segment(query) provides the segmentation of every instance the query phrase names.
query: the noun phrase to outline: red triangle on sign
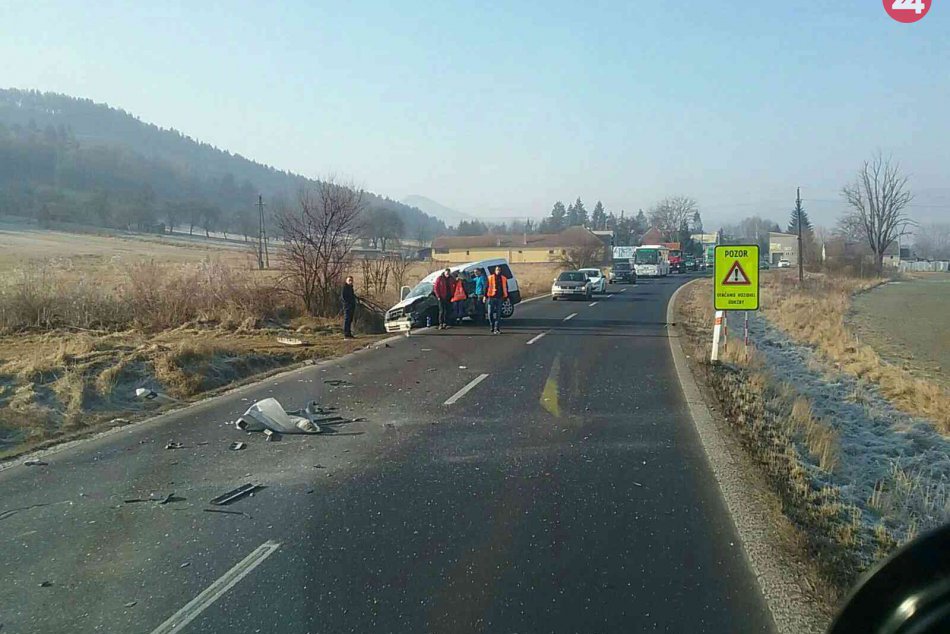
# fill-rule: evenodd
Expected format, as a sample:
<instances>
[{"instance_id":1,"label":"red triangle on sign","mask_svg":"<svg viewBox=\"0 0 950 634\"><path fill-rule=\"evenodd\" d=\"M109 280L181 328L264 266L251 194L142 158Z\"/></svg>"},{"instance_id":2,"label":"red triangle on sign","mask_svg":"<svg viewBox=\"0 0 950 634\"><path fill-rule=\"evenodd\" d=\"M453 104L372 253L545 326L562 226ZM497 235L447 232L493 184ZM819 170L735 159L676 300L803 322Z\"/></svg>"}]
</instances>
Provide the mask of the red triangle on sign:
<instances>
[{"instance_id":1,"label":"red triangle on sign","mask_svg":"<svg viewBox=\"0 0 950 634\"><path fill-rule=\"evenodd\" d=\"M723 280L721 285L750 285L751 283L746 273L738 261L734 261L727 274Z\"/></svg>"}]
</instances>

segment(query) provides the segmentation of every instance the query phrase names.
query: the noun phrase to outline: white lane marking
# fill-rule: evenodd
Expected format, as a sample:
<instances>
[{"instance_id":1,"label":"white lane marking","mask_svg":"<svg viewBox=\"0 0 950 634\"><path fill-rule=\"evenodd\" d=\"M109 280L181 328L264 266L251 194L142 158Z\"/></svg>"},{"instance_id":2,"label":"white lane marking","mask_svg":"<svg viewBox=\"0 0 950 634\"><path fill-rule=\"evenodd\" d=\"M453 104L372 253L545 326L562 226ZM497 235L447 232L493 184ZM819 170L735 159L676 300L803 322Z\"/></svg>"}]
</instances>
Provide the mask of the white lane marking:
<instances>
[{"instance_id":1,"label":"white lane marking","mask_svg":"<svg viewBox=\"0 0 950 634\"><path fill-rule=\"evenodd\" d=\"M590 302L589 307L591 307L595 306L599 303L596 301L595 301L591 303Z\"/></svg>"},{"instance_id":2,"label":"white lane marking","mask_svg":"<svg viewBox=\"0 0 950 634\"><path fill-rule=\"evenodd\" d=\"M551 293L546 293L541 295L521 300L520 304L523 304L531 302L542 299L548 297L550 297Z\"/></svg>"},{"instance_id":3,"label":"white lane marking","mask_svg":"<svg viewBox=\"0 0 950 634\"><path fill-rule=\"evenodd\" d=\"M628 289L624 288L622 289L618 292L622 293L626 291Z\"/></svg>"},{"instance_id":4,"label":"white lane marking","mask_svg":"<svg viewBox=\"0 0 950 634\"><path fill-rule=\"evenodd\" d=\"M576 313L572 313L563 319L563 321L567 321L573 318L578 314Z\"/></svg>"},{"instance_id":5,"label":"white lane marking","mask_svg":"<svg viewBox=\"0 0 950 634\"><path fill-rule=\"evenodd\" d=\"M607 299L609 299L613 297L613 294L611 294L607 296Z\"/></svg>"},{"instance_id":6,"label":"white lane marking","mask_svg":"<svg viewBox=\"0 0 950 634\"><path fill-rule=\"evenodd\" d=\"M548 333L546 332L542 332L526 342L526 345L531 345L543 337Z\"/></svg>"},{"instance_id":7,"label":"white lane marking","mask_svg":"<svg viewBox=\"0 0 950 634\"><path fill-rule=\"evenodd\" d=\"M151 634L173 634L179 632L207 608L234 586L280 547L280 542L269 540L254 550L244 559L215 581L197 596L155 629Z\"/></svg>"},{"instance_id":8,"label":"white lane marking","mask_svg":"<svg viewBox=\"0 0 950 634\"><path fill-rule=\"evenodd\" d=\"M450 405L456 402L490 375L486 374L481 374L457 392L444 402L444 405Z\"/></svg>"}]
</instances>

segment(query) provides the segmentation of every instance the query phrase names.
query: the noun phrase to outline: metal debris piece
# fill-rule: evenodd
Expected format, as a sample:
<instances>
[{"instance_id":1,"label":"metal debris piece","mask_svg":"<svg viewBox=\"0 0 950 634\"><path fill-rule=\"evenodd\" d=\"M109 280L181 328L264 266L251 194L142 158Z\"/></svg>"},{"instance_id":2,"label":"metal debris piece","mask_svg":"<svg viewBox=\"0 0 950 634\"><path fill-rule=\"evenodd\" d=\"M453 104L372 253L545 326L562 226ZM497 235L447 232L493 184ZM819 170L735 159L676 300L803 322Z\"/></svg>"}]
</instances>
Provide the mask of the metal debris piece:
<instances>
[{"instance_id":1,"label":"metal debris piece","mask_svg":"<svg viewBox=\"0 0 950 634\"><path fill-rule=\"evenodd\" d=\"M122 502L126 504L145 502L155 502L159 505L165 505L174 502L185 501L186 498L177 496L173 492L162 497L136 498L126 499Z\"/></svg>"},{"instance_id":2,"label":"metal debris piece","mask_svg":"<svg viewBox=\"0 0 950 634\"><path fill-rule=\"evenodd\" d=\"M247 445L243 442L237 441L231 443L229 449L233 451L237 451L245 449Z\"/></svg>"},{"instance_id":3,"label":"metal debris piece","mask_svg":"<svg viewBox=\"0 0 950 634\"><path fill-rule=\"evenodd\" d=\"M136 388L135 393L136 397L148 400L152 400L158 397L158 393L156 391L145 388Z\"/></svg>"},{"instance_id":4,"label":"metal debris piece","mask_svg":"<svg viewBox=\"0 0 950 634\"><path fill-rule=\"evenodd\" d=\"M468 366L461 365L460 364L459 369L463 370L468 368L466 367Z\"/></svg>"},{"instance_id":5,"label":"metal debris piece","mask_svg":"<svg viewBox=\"0 0 950 634\"><path fill-rule=\"evenodd\" d=\"M277 337L277 342L284 345L293 346L302 346L306 343L302 340L297 338L283 337Z\"/></svg>"},{"instance_id":6,"label":"metal debris piece","mask_svg":"<svg viewBox=\"0 0 950 634\"><path fill-rule=\"evenodd\" d=\"M166 450L183 448L183 444L179 442L169 441L164 447Z\"/></svg>"},{"instance_id":7,"label":"metal debris piece","mask_svg":"<svg viewBox=\"0 0 950 634\"><path fill-rule=\"evenodd\" d=\"M263 485L256 483L247 483L237 488L227 492L211 500L210 504L221 506L226 505L253 493L258 490L262 489Z\"/></svg>"},{"instance_id":8,"label":"metal debris piece","mask_svg":"<svg viewBox=\"0 0 950 634\"><path fill-rule=\"evenodd\" d=\"M159 505L163 505L167 504L171 502L180 501L184 501L185 498L176 497L174 492L167 494L163 499L157 500Z\"/></svg>"},{"instance_id":9,"label":"metal debris piece","mask_svg":"<svg viewBox=\"0 0 950 634\"><path fill-rule=\"evenodd\" d=\"M24 462L24 466L48 466L47 462L37 459L29 459Z\"/></svg>"},{"instance_id":10,"label":"metal debris piece","mask_svg":"<svg viewBox=\"0 0 950 634\"><path fill-rule=\"evenodd\" d=\"M352 387L352 383L348 381L341 379L325 379L324 382L325 384L336 387Z\"/></svg>"},{"instance_id":11,"label":"metal debris piece","mask_svg":"<svg viewBox=\"0 0 950 634\"><path fill-rule=\"evenodd\" d=\"M134 607L137 603L137 601L131 601L124 604L124 607L129 608Z\"/></svg>"},{"instance_id":12,"label":"metal debris piece","mask_svg":"<svg viewBox=\"0 0 950 634\"><path fill-rule=\"evenodd\" d=\"M276 432L270 429L265 429L263 432L265 436L265 439L267 442L278 441L280 440L280 435Z\"/></svg>"},{"instance_id":13,"label":"metal debris piece","mask_svg":"<svg viewBox=\"0 0 950 634\"><path fill-rule=\"evenodd\" d=\"M211 509L207 508L202 510L205 512L235 515L239 515L251 518L251 516L245 512L232 510L220 509Z\"/></svg>"},{"instance_id":14,"label":"metal debris piece","mask_svg":"<svg viewBox=\"0 0 950 634\"><path fill-rule=\"evenodd\" d=\"M191 565L191 562L185 562L180 565L180 568L185 568Z\"/></svg>"},{"instance_id":15,"label":"metal debris piece","mask_svg":"<svg viewBox=\"0 0 950 634\"><path fill-rule=\"evenodd\" d=\"M50 587L54 584L51 581L45 580L38 584L39 586L45 588Z\"/></svg>"}]
</instances>

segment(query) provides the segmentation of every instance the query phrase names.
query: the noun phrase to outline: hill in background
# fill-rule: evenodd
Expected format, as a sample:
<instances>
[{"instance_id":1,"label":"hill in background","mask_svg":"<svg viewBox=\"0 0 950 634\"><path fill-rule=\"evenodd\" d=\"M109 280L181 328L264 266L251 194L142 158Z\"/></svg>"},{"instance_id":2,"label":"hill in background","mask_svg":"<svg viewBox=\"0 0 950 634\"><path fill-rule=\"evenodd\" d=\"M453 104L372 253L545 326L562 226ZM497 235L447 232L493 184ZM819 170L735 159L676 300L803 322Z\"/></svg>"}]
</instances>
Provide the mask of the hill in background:
<instances>
[{"instance_id":1,"label":"hill in background","mask_svg":"<svg viewBox=\"0 0 950 634\"><path fill-rule=\"evenodd\" d=\"M446 225L457 226L460 222L476 220L475 216L468 214L446 206L436 201L421 195L410 195L403 198L401 202L406 205L417 208L429 215L437 218L443 221Z\"/></svg>"},{"instance_id":2,"label":"hill in background","mask_svg":"<svg viewBox=\"0 0 950 634\"><path fill-rule=\"evenodd\" d=\"M173 129L165 129L143 122L127 112L106 105L58 94L10 89L0 91L0 214L34 217L41 222L69 222L121 228L151 229L158 223L196 227L210 231L257 232L257 194L264 196L270 210L290 203L302 186L318 186L319 182L262 164L196 140ZM391 211L401 218L405 237L426 240L446 231L444 222L414 207L375 194L368 194L369 211Z\"/></svg>"}]
</instances>

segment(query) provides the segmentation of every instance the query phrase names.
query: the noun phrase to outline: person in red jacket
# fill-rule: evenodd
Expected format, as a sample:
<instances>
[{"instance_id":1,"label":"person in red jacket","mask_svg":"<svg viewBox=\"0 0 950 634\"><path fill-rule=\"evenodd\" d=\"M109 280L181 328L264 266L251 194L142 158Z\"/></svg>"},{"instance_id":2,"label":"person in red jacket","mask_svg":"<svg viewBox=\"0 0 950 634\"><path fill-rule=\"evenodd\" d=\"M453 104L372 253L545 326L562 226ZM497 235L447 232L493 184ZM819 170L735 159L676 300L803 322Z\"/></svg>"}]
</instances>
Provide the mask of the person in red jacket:
<instances>
[{"instance_id":1,"label":"person in red jacket","mask_svg":"<svg viewBox=\"0 0 950 634\"><path fill-rule=\"evenodd\" d=\"M433 286L433 294L437 297L439 308L439 323L438 328L443 329L448 328L448 320L450 319L451 303L451 298L454 291L454 280L452 279L450 269L446 268L440 276L436 280Z\"/></svg>"},{"instance_id":2,"label":"person in red jacket","mask_svg":"<svg viewBox=\"0 0 950 634\"><path fill-rule=\"evenodd\" d=\"M505 298L508 298L508 291L507 278L502 274L502 270L500 266L496 266L493 274L488 277L487 291L488 305L488 315L491 328L492 334L500 334L501 306Z\"/></svg>"},{"instance_id":3,"label":"person in red jacket","mask_svg":"<svg viewBox=\"0 0 950 634\"><path fill-rule=\"evenodd\" d=\"M455 280L454 289L451 301L454 307L454 315L456 322L460 323L465 315L468 296L465 289L466 277L464 272L459 272L455 274Z\"/></svg>"}]
</instances>

